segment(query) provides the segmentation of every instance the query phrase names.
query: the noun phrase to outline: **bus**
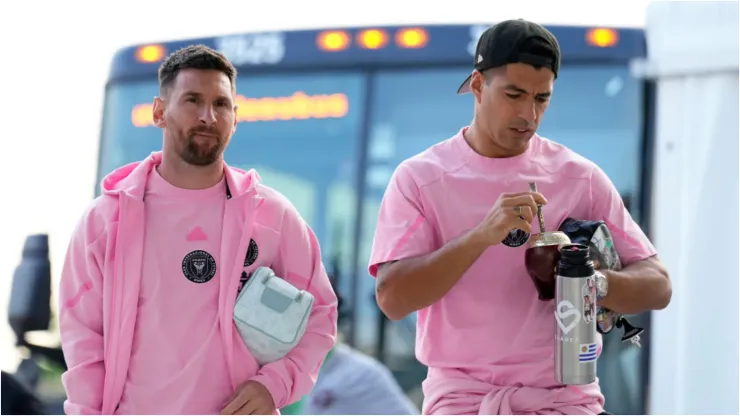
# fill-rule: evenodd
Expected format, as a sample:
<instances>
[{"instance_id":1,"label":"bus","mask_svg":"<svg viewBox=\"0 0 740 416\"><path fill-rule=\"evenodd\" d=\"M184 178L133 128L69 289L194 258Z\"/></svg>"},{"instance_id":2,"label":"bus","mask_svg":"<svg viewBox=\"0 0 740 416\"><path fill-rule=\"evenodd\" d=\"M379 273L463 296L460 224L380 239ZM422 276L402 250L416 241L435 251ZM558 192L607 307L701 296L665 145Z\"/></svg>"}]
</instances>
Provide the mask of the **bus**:
<instances>
[{"instance_id":1,"label":"bus","mask_svg":"<svg viewBox=\"0 0 740 416\"><path fill-rule=\"evenodd\" d=\"M401 161L451 136L472 119L473 105L471 95L456 96L456 88L471 72L476 41L489 24L360 27L244 33L135 45L120 50L114 57L106 87L96 184L115 167L144 158L161 146L161 131L152 124L151 104L158 91L157 69L169 53L188 45L203 44L223 53L237 68L238 126L224 157L229 165L258 171L264 182L286 195L312 227L321 244L327 269L338 277L339 292L348 300L352 318L346 332L348 344L383 359L409 391L425 377L425 370L414 358L414 316L399 322L387 322L375 305L374 281L366 271L381 199L392 173ZM560 43L563 61L550 107L538 132L563 144L597 163L612 179L636 220L647 230L649 191L648 136L652 96L650 84L630 75L630 61L647 55L644 34L640 28L567 26L548 26ZM605 336L603 354L599 362L599 378L611 413L643 414L645 410L649 346L649 313L635 318L634 323L647 329L642 348L622 344L619 335Z\"/></svg>"}]
</instances>

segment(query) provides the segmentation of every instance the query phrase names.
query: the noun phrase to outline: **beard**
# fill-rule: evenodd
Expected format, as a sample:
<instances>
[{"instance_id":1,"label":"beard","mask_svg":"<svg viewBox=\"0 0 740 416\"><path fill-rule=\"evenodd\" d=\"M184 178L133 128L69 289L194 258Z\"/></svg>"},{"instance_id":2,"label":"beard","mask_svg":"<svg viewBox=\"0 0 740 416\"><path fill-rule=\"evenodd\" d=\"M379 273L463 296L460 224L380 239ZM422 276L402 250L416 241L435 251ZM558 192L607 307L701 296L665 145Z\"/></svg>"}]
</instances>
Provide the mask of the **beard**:
<instances>
[{"instance_id":1,"label":"beard","mask_svg":"<svg viewBox=\"0 0 740 416\"><path fill-rule=\"evenodd\" d=\"M190 129L187 133L180 133L176 141L180 158L185 162L194 166L207 166L216 162L222 156L225 146L226 140L215 128L202 127ZM206 134L214 137L195 137L199 133Z\"/></svg>"}]
</instances>

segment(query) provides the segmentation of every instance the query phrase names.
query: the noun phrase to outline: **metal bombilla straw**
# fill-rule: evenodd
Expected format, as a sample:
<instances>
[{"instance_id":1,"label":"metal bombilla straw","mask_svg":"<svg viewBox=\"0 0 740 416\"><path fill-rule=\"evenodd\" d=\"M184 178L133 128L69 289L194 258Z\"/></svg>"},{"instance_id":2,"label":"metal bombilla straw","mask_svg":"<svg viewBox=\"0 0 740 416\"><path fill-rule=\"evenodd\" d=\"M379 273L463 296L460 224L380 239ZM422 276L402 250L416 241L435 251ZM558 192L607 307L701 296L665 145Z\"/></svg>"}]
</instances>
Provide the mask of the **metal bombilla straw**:
<instances>
[{"instance_id":1,"label":"metal bombilla straw","mask_svg":"<svg viewBox=\"0 0 740 416\"><path fill-rule=\"evenodd\" d=\"M525 266L530 277L533 281L537 290L539 299L545 301L554 299L555 295L555 286L557 265L560 259L559 247L565 244L570 244L570 240L566 234L560 231L547 231L543 213L542 205L537 203L537 214L540 230L538 233L534 233L535 229L534 225L531 226L532 232L527 243L527 247L525 251ZM537 192L537 186L534 182L530 182L529 187L532 192Z\"/></svg>"},{"instance_id":2,"label":"metal bombilla straw","mask_svg":"<svg viewBox=\"0 0 740 416\"><path fill-rule=\"evenodd\" d=\"M546 229L542 211L542 205L538 204L537 207L537 215L539 223L540 231L540 233L545 233ZM537 187L536 183L532 182L529 183L530 191L533 192L537 192Z\"/></svg>"}]
</instances>

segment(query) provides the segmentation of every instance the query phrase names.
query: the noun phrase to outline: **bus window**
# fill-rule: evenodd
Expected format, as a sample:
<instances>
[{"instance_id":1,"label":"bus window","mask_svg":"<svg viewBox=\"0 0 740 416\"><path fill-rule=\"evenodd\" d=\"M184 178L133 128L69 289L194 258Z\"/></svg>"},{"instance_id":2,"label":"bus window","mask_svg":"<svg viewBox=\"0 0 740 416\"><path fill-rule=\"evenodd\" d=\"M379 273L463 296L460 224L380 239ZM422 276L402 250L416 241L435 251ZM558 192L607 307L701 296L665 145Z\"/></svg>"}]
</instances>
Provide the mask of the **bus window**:
<instances>
[{"instance_id":1,"label":"bus window","mask_svg":"<svg viewBox=\"0 0 740 416\"><path fill-rule=\"evenodd\" d=\"M606 172L624 199L630 202L633 217L639 221L639 213L634 209L638 206L642 143L641 85L637 79L631 77L628 66L612 65L592 66L565 66L561 71L555 84L552 100L539 129L541 135L563 144L596 163Z\"/></svg>"},{"instance_id":2,"label":"bus window","mask_svg":"<svg viewBox=\"0 0 740 416\"><path fill-rule=\"evenodd\" d=\"M244 169L256 168L264 183L280 191L292 202L317 234L329 272L336 256L344 269L340 276L348 280L355 215L355 187L357 146L363 113L365 78L357 73L337 73L327 74L243 76L237 80L238 126L225 153L226 163ZM108 88L100 157L100 178L122 164L146 158L151 152L161 148L162 130L151 125L151 102L158 93L158 81L147 81L118 83ZM339 282L340 290L349 291L350 282Z\"/></svg>"},{"instance_id":3,"label":"bus window","mask_svg":"<svg viewBox=\"0 0 740 416\"><path fill-rule=\"evenodd\" d=\"M405 159L455 134L473 119L473 99L471 95L457 96L456 91L461 82L471 72L469 67L443 69L380 71L374 80L374 101L371 108L371 131L368 154L367 188L363 201L366 211L363 226L361 258L369 258L380 201L394 168ZM641 155L641 86L631 77L627 66L609 65L570 66L564 65L555 84L552 102L539 129L540 134L563 144L600 165L610 177L621 194L635 206L639 192L639 174ZM639 376L642 350L622 346L617 335L606 337L604 351L599 366L600 383L609 403L609 412L630 414L640 412L642 391ZM414 343L413 325L392 325L387 330L388 354L412 355ZM367 276L364 291L371 294L373 279Z\"/></svg>"}]
</instances>

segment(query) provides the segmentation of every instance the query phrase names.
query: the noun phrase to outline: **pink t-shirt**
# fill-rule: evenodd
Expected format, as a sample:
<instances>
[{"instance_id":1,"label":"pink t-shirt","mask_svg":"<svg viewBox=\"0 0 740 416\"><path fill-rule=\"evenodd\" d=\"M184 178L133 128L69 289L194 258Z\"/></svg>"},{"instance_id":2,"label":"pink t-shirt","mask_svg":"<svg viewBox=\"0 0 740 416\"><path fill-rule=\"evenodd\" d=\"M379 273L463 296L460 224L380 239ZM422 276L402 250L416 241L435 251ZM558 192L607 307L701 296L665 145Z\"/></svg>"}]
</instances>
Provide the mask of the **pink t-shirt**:
<instances>
[{"instance_id":1,"label":"pink t-shirt","mask_svg":"<svg viewBox=\"0 0 740 416\"><path fill-rule=\"evenodd\" d=\"M456 135L401 163L392 178L381 205L369 268L370 274L376 276L378 264L433 252L479 223L502 193L528 191L528 183L534 181L548 202L543 211L547 230L557 230L565 218L605 220L614 235L616 248L625 265L655 254L655 249L623 206L622 199L604 172L593 163L561 145L535 135L525 153L511 158L487 158L475 153L463 136L464 128ZM526 245L515 247L499 244L486 250L446 295L436 303L417 312L416 354L418 359L430 368L429 378L468 378L501 387L560 388L554 379L554 301L538 301L536 290L525 269L524 256ZM603 403L599 388L574 387ZM425 384L426 399L434 395ZM533 232L539 230L535 220ZM582 396L577 403L584 404Z\"/></svg>"},{"instance_id":2,"label":"pink t-shirt","mask_svg":"<svg viewBox=\"0 0 740 416\"><path fill-rule=\"evenodd\" d=\"M232 391L226 364L218 317L219 278L224 267L219 263L226 190L224 181L205 190L187 190L174 187L153 170L149 176L145 196L145 231L141 287L130 364L121 402L116 414L219 414ZM187 322L187 325L169 325L174 321Z\"/></svg>"}]
</instances>

